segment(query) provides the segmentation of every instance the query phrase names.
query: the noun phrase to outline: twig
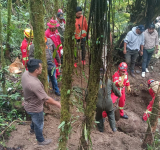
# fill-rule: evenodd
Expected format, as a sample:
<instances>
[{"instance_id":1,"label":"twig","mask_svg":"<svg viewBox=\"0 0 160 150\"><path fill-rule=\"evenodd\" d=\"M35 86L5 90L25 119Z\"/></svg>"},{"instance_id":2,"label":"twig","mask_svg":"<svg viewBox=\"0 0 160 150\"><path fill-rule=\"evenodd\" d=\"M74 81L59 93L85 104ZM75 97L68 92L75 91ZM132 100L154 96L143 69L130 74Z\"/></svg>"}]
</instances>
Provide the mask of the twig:
<instances>
[{"instance_id":1,"label":"twig","mask_svg":"<svg viewBox=\"0 0 160 150\"><path fill-rule=\"evenodd\" d=\"M25 121L15 120L9 124L0 134L0 136L3 135L6 130L15 122L28 122L30 121Z\"/></svg>"}]
</instances>

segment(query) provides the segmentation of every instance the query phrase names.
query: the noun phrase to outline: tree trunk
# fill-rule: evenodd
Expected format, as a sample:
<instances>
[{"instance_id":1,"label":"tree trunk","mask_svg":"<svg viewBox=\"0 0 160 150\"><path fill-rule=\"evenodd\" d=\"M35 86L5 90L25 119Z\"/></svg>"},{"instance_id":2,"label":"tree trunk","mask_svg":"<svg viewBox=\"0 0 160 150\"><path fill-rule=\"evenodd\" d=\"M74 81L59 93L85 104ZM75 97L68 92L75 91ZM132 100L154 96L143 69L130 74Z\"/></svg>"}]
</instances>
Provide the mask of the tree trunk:
<instances>
[{"instance_id":1,"label":"tree trunk","mask_svg":"<svg viewBox=\"0 0 160 150\"><path fill-rule=\"evenodd\" d=\"M70 93L72 86L72 77L73 69L74 51L74 40L71 38L74 36L75 26L75 18L73 14L75 14L75 9L77 5L77 1L75 0L68 0L67 7L67 18L65 34L64 45L63 51L64 49L63 62L63 70L62 83L61 98L61 124L63 121L65 122L64 129L61 128L60 135L59 145L59 149L65 150L66 148L68 137L70 127L71 129L70 120L70 103L71 105L70 98Z\"/></svg>"},{"instance_id":2,"label":"tree trunk","mask_svg":"<svg viewBox=\"0 0 160 150\"><path fill-rule=\"evenodd\" d=\"M3 41L2 36L2 26L1 11L2 7L0 5L0 39L1 53L1 63L2 77L1 79L3 92L4 96L6 93L5 80L6 82L5 75L5 68L4 70L5 66L5 62L4 53L2 45Z\"/></svg>"},{"instance_id":3,"label":"tree trunk","mask_svg":"<svg viewBox=\"0 0 160 150\"><path fill-rule=\"evenodd\" d=\"M43 0L30 0L30 11L31 23L33 27L34 39L34 48L35 46L34 55L36 59L38 59L42 60L43 64L43 68L42 73L39 78L42 83L44 86L46 92L48 92L48 84L47 77L48 73L47 68L46 51L46 46L44 36L45 38L44 31L44 13Z\"/></svg>"},{"instance_id":4,"label":"tree trunk","mask_svg":"<svg viewBox=\"0 0 160 150\"><path fill-rule=\"evenodd\" d=\"M160 107L159 106L160 96L158 95L157 95L154 101L152 112L149 118L147 131L146 134L144 141L142 145L143 148L146 148L148 144L149 145L152 145L154 141L154 135L157 127L158 121L159 111Z\"/></svg>"},{"instance_id":5,"label":"tree trunk","mask_svg":"<svg viewBox=\"0 0 160 150\"><path fill-rule=\"evenodd\" d=\"M8 0L7 5L8 15L7 28L7 38L6 45L6 49L5 53L7 58L10 58L10 54L9 50L10 46L9 44L11 33L10 29L11 23L11 12L12 4L12 0Z\"/></svg>"},{"instance_id":6,"label":"tree trunk","mask_svg":"<svg viewBox=\"0 0 160 150\"><path fill-rule=\"evenodd\" d=\"M59 5L58 0L54 0L54 15L52 15L56 17L57 16L58 8L59 10ZM56 19L55 17L54 19Z\"/></svg>"},{"instance_id":7,"label":"tree trunk","mask_svg":"<svg viewBox=\"0 0 160 150\"><path fill-rule=\"evenodd\" d=\"M105 0L103 1L92 0L91 3L90 11L89 26L91 22L91 46L92 44L90 51L90 58L89 63L90 61L89 72L89 76L87 94L85 99L86 103L85 114L85 119L83 123L82 124L82 134L80 140L81 140L81 144L79 147L80 150L89 150L91 146L91 140L90 136L91 132L91 129L93 125L94 115L96 108L97 92L98 94L100 75L100 68L102 64L102 58L101 60L102 54L102 50L104 41L106 41L102 38L105 38L104 33L104 24L108 21L105 19L104 21L104 17L108 17L106 12L107 8L106 9L107 4Z\"/></svg>"}]
</instances>

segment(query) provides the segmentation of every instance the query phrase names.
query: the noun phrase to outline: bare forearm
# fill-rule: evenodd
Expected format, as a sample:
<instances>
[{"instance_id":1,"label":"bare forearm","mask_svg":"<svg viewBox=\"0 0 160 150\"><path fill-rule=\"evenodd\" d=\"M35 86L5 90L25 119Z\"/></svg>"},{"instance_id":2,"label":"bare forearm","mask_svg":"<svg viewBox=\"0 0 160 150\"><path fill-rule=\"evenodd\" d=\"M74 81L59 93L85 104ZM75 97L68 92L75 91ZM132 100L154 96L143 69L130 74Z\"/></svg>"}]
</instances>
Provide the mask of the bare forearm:
<instances>
[{"instance_id":1,"label":"bare forearm","mask_svg":"<svg viewBox=\"0 0 160 150\"><path fill-rule=\"evenodd\" d=\"M61 108L61 106L60 102L54 100L53 98L49 97L48 100L44 101L52 105L55 105L59 108Z\"/></svg>"},{"instance_id":2,"label":"bare forearm","mask_svg":"<svg viewBox=\"0 0 160 150\"><path fill-rule=\"evenodd\" d=\"M124 42L124 50L126 50L127 45L128 44Z\"/></svg>"},{"instance_id":3,"label":"bare forearm","mask_svg":"<svg viewBox=\"0 0 160 150\"><path fill-rule=\"evenodd\" d=\"M156 50L158 50L158 45L156 45Z\"/></svg>"},{"instance_id":4,"label":"bare forearm","mask_svg":"<svg viewBox=\"0 0 160 150\"><path fill-rule=\"evenodd\" d=\"M144 45L141 45L140 48L141 51L143 51L143 49Z\"/></svg>"}]
</instances>

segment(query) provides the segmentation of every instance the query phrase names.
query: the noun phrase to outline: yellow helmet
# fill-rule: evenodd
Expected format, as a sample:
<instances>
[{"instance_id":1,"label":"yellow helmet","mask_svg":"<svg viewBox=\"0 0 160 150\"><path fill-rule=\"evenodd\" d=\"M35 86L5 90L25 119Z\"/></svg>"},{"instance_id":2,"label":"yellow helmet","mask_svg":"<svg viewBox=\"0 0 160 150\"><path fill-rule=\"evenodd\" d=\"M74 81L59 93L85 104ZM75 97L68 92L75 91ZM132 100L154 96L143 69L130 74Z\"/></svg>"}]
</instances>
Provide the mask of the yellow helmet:
<instances>
[{"instance_id":1,"label":"yellow helmet","mask_svg":"<svg viewBox=\"0 0 160 150\"><path fill-rule=\"evenodd\" d=\"M27 29L24 30L24 35L28 38L30 38L30 35L32 39L34 37L33 34L33 30L27 28Z\"/></svg>"}]
</instances>

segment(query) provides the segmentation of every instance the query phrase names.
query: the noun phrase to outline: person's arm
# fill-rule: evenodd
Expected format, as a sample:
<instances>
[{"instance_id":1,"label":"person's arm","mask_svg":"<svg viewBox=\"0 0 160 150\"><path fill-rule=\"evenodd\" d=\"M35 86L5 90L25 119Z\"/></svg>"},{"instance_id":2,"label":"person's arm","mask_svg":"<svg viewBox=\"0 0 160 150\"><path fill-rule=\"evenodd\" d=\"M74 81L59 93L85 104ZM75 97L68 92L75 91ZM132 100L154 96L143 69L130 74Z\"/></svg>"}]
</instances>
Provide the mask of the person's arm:
<instances>
[{"instance_id":1,"label":"person's arm","mask_svg":"<svg viewBox=\"0 0 160 150\"><path fill-rule=\"evenodd\" d=\"M143 49L144 45L141 45L140 48L140 54L142 57L143 53Z\"/></svg>"},{"instance_id":2,"label":"person's arm","mask_svg":"<svg viewBox=\"0 0 160 150\"><path fill-rule=\"evenodd\" d=\"M123 53L126 54L127 53L126 49L127 45L128 44L124 42L124 48Z\"/></svg>"},{"instance_id":3,"label":"person's arm","mask_svg":"<svg viewBox=\"0 0 160 150\"><path fill-rule=\"evenodd\" d=\"M61 106L60 102L54 100L54 99L50 97L46 100L44 101L52 105L55 105L59 108L61 108Z\"/></svg>"},{"instance_id":4,"label":"person's arm","mask_svg":"<svg viewBox=\"0 0 160 150\"><path fill-rule=\"evenodd\" d=\"M159 42L158 37L158 33L157 33L155 41L156 48L155 52L157 55L159 48L158 49Z\"/></svg>"},{"instance_id":5,"label":"person's arm","mask_svg":"<svg viewBox=\"0 0 160 150\"><path fill-rule=\"evenodd\" d=\"M120 92L114 83L112 81L112 90L115 95L119 97L121 97L121 93Z\"/></svg>"}]
</instances>

